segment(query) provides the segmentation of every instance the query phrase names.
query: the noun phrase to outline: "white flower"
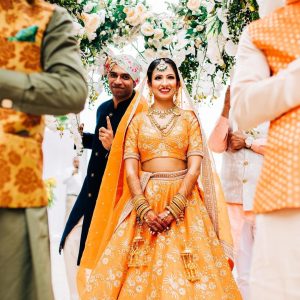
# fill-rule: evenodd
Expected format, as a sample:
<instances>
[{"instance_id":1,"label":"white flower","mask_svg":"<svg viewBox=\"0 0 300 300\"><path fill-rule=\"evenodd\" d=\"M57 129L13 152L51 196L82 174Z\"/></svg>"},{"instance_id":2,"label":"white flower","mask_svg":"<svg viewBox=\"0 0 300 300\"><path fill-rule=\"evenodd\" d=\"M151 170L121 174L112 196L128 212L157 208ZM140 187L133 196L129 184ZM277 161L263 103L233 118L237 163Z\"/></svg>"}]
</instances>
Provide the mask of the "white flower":
<instances>
[{"instance_id":1,"label":"white flower","mask_svg":"<svg viewBox=\"0 0 300 300\"><path fill-rule=\"evenodd\" d=\"M223 23L222 28L221 26L221 31L224 37L229 38L230 37L229 33L229 29L228 28L227 23Z\"/></svg>"},{"instance_id":2,"label":"white flower","mask_svg":"<svg viewBox=\"0 0 300 300\"><path fill-rule=\"evenodd\" d=\"M199 9L201 3L200 0L190 0L187 2L187 6L190 10L195 11Z\"/></svg>"},{"instance_id":3,"label":"white flower","mask_svg":"<svg viewBox=\"0 0 300 300\"><path fill-rule=\"evenodd\" d=\"M215 5L214 2L206 2L205 5L208 13L211 13L213 10Z\"/></svg>"},{"instance_id":4,"label":"white flower","mask_svg":"<svg viewBox=\"0 0 300 300\"><path fill-rule=\"evenodd\" d=\"M104 86L103 81L99 80L94 86L94 89L98 94L99 95L103 92L104 88Z\"/></svg>"},{"instance_id":5,"label":"white flower","mask_svg":"<svg viewBox=\"0 0 300 300\"><path fill-rule=\"evenodd\" d=\"M162 26L166 29L168 30L166 31L171 31L173 27L173 24L171 20L169 19L163 19L162 22Z\"/></svg>"},{"instance_id":6,"label":"white flower","mask_svg":"<svg viewBox=\"0 0 300 300\"><path fill-rule=\"evenodd\" d=\"M106 11L107 10L103 9L99 11L98 14L100 18L102 25L105 21L106 13Z\"/></svg>"},{"instance_id":7,"label":"white flower","mask_svg":"<svg viewBox=\"0 0 300 300\"><path fill-rule=\"evenodd\" d=\"M237 46L238 45L234 44L232 40L228 40L225 45L225 52L230 56L235 56L237 51Z\"/></svg>"},{"instance_id":8,"label":"white flower","mask_svg":"<svg viewBox=\"0 0 300 300\"><path fill-rule=\"evenodd\" d=\"M141 30L142 34L145 36L153 36L154 34L154 29L152 25L148 22L146 22L142 25Z\"/></svg>"},{"instance_id":9,"label":"white flower","mask_svg":"<svg viewBox=\"0 0 300 300\"><path fill-rule=\"evenodd\" d=\"M164 33L162 29L158 28L154 30L154 39L158 39L158 40L162 38L164 35Z\"/></svg>"},{"instance_id":10,"label":"white flower","mask_svg":"<svg viewBox=\"0 0 300 300\"><path fill-rule=\"evenodd\" d=\"M172 42L173 41L173 37L171 36L167 36L169 37L165 38L161 41L163 46L169 46Z\"/></svg>"},{"instance_id":11,"label":"white flower","mask_svg":"<svg viewBox=\"0 0 300 300\"><path fill-rule=\"evenodd\" d=\"M136 292L141 293L143 289L142 286L138 285L136 288Z\"/></svg>"},{"instance_id":12,"label":"white flower","mask_svg":"<svg viewBox=\"0 0 300 300\"><path fill-rule=\"evenodd\" d=\"M155 39L152 41L153 46L157 49L161 49L162 47L162 45L160 41Z\"/></svg>"},{"instance_id":13,"label":"white flower","mask_svg":"<svg viewBox=\"0 0 300 300\"><path fill-rule=\"evenodd\" d=\"M218 62L221 58L220 48L219 50L220 45L219 45L217 40L213 38L209 38L211 39L208 39L207 53L207 57L209 58L212 63L218 63Z\"/></svg>"},{"instance_id":14,"label":"white flower","mask_svg":"<svg viewBox=\"0 0 300 300\"><path fill-rule=\"evenodd\" d=\"M83 35L84 31L84 29L81 24L80 24L77 22L73 22L73 34L77 36Z\"/></svg>"},{"instance_id":15,"label":"white flower","mask_svg":"<svg viewBox=\"0 0 300 300\"><path fill-rule=\"evenodd\" d=\"M138 3L135 9L138 14L141 15L145 14L146 12L146 8L142 3Z\"/></svg>"},{"instance_id":16,"label":"white flower","mask_svg":"<svg viewBox=\"0 0 300 300\"><path fill-rule=\"evenodd\" d=\"M149 48L145 50L144 53L143 53L146 58L153 58L155 54L155 51L153 49Z\"/></svg>"},{"instance_id":17,"label":"white flower","mask_svg":"<svg viewBox=\"0 0 300 300\"><path fill-rule=\"evenodd\" d=\"M88 37L90 41L94 39L96 36L95 32L97 30L101 23L101 19L99 15L95 13L89 14L83 12L81 15L81 19L83 20L85 26L85 30Z\"/></svg>"},{"instance_id":18,"label":"white flower","mask_svg":"<svg viewBox=\"0 0 300 300\"><path fill-rule=\"evenodd\" d=\"M97 36L98 35L94 32L90 33L86 32L87 37L90 42L94 40Z\"/></svg>"},{"instance_id":19,"label":"white flower","mask_svg":"<svg viewBox=\"0 0 300 300\"><path fill-rule=\"evenodd\" d=\"M127 17L126 16L126 20L131 26L135 26L134 27L139 25L141 21L140 19L140 15L139 12L138 12L134 9L133 8L129 8L126 13Z\"/></svg>"},{"instance_id":20,"label":"white flower","mask_svg":"<svg viewBox=\"0 0 300 300\"><path fill-rule=\"evenodd\" d=\"M200 24L196 26L196 30L199 32L201 32L204 28L204 26Z\"/></svg>"},{"instance_id":21,"label":"white flower","mask_svg":"<svg viewBox=\"0 0 300 300\"><path fill-rule=\"evenodd\" d=\"M208 63L204 65L204 68L209 75L211 75L215 73L216 69L215 65Z\"/></svg>"},{"instance_id":22,"label":"white flower","mask_svg":"<svg viewBox=\"0 0 300 300\"><path fill-rule=\"evenodd\" d=\"M87 13L91 11L93 9L94 5L93 3L89 3L87 4L83 7L83 11Z\"/></svg>"},{"instance_id":23,"label":"white flower","mask_svg":"<svg viewBox=\"0 0 300 300\"><path fill-rule=\"evenodd\" d=\"M226 11L224 11L222 7L221 7L217 9L217 13L218 19L224 23L225 21L226 23Z\"/></svg>"}]
</instances>

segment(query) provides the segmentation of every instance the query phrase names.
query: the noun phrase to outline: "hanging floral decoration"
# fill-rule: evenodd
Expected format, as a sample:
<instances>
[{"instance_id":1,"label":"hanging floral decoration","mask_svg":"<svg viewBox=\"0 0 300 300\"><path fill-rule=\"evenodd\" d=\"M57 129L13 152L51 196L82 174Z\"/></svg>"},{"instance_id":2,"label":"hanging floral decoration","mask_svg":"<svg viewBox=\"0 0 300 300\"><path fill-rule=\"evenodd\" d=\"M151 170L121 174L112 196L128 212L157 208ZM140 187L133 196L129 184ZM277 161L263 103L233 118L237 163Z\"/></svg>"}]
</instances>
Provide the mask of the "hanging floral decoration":
<instances>
[{"instance_id":1,"label":"hanging floral decoration","mask_svg":"<svg viewBox=\"0 0 300 300\"><path fill-rule=\"evenodd\" d=\"M47 128L51 130L51 131L58 132L61 138L63 136L66 131L68 131L70 136L73 140L75 145L77 155L81 155L83 151L82 140L81 134L79 131L79 126L80 124L79 119L79 115L71 114L67 114L69 115L59 116L49 116L51 115L46 116L45 121Z\"/></svg>"},{"instance_id":2,"label":"hanging floral decoration","mask_svg":"<svg viewBox=\"0 0 300 300\"><path fill-rule=\"evenodd\" d=\"M219 97L224 85L226 84L230 76L235 60L234 60L240 35L244 27L250 22L258 18L258 7L255 0L242 1L236 0L228 1L180 0L178 6L170 5L176 15L182 18L186 32L186 37L190 42L188 46L192 46L195 50L194 54L189 53L181 68L182 73L189 75L184 77L189 82L186 82L196 102L200 102L206 100L210 101Z\"/></svg>"}]
</instances>

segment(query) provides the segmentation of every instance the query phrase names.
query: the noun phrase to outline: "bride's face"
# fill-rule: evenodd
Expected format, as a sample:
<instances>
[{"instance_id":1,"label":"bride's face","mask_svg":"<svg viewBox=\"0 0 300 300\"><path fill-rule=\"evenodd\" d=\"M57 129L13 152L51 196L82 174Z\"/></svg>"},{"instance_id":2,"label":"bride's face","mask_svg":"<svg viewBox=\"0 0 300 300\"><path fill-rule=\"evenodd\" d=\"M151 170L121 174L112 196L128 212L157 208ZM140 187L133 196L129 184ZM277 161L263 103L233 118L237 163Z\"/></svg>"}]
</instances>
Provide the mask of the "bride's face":
<instances>
[{"instance_id":1,"label":"bride's face","mask_svg":"<svg viewBox=\"0 0 300 300\"><path fill-rule=\"evenodd\" d=\"M153 71L151 83L149 83L149 88L151 89L155 99L157 100L164 101L173 101L173 97L176 92L178 88L178 84L175 73L171 66L168 63L167 66L166 70L162 71L160 71L156 69Z\"/></svg>"}]
</instances>

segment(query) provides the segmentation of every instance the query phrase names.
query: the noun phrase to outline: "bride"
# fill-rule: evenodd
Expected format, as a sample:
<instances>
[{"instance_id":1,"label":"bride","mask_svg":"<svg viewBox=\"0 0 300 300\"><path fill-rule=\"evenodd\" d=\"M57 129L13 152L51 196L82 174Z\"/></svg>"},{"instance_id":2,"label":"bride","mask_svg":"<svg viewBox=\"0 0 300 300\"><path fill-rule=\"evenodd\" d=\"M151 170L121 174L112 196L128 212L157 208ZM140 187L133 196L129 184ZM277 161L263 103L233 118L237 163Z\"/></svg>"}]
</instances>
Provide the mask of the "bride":
<instances>
[{"instance_id":1,"label":"bride","mask_svg":"<svg viewBox=\"0 0 300 300\"><path fill-rule=\"evenodd\" d=\"M135 115L133 106L125 139L116 136L105 175L105 179L101 187L79 274L79 288L82 299L96 300L129 299L133 296L135 300L166 299L241 299L229 266L230 230L219 187L213 172L206 145L199 121L193 110L183 109L184 105L182 90L184 86L175 63L167 58L154 60L150 65L147 72L147 79L149 90L149 108ZM90 269L90 274L86 280L86 269ZM123 155L124 161L118 160L118 156ZM120 167L115 166L120 162Z\"/></svg>"}]
</instances>

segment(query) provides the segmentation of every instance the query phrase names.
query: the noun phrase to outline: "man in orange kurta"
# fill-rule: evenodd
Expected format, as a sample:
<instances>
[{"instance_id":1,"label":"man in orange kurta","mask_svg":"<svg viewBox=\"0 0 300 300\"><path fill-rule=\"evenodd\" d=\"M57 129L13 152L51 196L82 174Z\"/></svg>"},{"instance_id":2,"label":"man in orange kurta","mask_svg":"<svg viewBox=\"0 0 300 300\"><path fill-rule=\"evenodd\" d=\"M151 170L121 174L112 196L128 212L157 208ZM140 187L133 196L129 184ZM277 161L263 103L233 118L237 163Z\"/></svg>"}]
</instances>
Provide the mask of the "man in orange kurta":
<instances>
[{"instance_id":1,"label":"man in orange kurta","mask_svg":"<svg viewBox=\"0 0 300 300\"><path fill-rule=\"evenodd\" d=\"M300 0L287 0L285 6L278 9L271 14L249 25L242 35L237 56L237 65L232 86L233 108L236 120L241 128L249 128L267 120L271 121L265 153L265 159L256 192L254 210L257 214L257 229L250 283L251 287L251 299L259 300L300 299L300 237L299 233L300 221L300 95Z\"/></svg>"}]
</instances>

